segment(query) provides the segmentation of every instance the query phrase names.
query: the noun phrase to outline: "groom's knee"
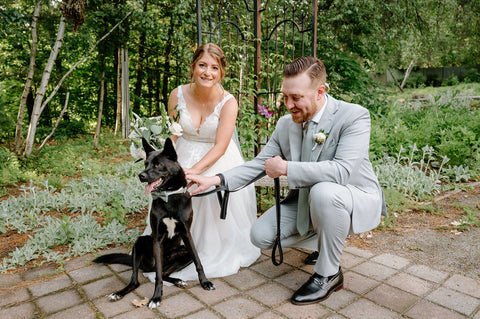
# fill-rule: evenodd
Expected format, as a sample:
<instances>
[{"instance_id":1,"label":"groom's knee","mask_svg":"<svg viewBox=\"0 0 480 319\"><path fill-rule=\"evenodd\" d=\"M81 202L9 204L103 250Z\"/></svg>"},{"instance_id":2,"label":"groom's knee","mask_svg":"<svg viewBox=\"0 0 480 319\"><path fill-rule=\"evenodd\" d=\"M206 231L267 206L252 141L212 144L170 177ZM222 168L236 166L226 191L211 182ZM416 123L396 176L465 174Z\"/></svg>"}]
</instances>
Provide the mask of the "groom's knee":
<instances>
[{"instance_id":1,"label":"groom's knee","mask_svg":"<svg viewBox=\"0 0 480 319\"><path fill-rule=\"evenodd\" d=\"M250 239L252 243L252 244L261 249L268 249L272 247L273 242L271 237L268 233L268 231L265 231L265 227L257 222L258 223L254 223L251 229L250 234Z\"/></svg>"},{"instance_id":2,"label":"groom's knee","mask_svg":"<svg viewBox=\"0 0 480 319\"><path fill-rule=\"evenodd\" d=\"M333 208L340 207L344 206L344 202L347 198L344 198L345 192L349 195L349 194L345 187L334 183L328 182L322 182L316 184L311 187L310 196L310 203L311 207L320 207L325 209L323 210L329 211Z\"/></svg>"}]
</instances>

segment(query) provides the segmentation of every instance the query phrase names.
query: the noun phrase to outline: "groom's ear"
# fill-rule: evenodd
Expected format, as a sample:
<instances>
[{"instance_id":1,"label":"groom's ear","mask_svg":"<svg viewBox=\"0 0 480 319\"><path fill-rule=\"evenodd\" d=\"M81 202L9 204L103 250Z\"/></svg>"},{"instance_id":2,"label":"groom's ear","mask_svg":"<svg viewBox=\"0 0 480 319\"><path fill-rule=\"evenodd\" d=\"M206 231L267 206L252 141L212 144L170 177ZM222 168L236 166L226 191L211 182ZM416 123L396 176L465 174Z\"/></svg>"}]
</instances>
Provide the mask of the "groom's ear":
<instances>
[{"instance_id":1,"label":"groom's ear","mask_svg":"<svg viewBox=\"0 0 480 319\"><path fill-rule=\"evenodd\" d=\"M320 85L317 89L317 93L319 98L323 95L325 94L326 90L326 86L324 85Z\"/></svg>"}]
</instances>

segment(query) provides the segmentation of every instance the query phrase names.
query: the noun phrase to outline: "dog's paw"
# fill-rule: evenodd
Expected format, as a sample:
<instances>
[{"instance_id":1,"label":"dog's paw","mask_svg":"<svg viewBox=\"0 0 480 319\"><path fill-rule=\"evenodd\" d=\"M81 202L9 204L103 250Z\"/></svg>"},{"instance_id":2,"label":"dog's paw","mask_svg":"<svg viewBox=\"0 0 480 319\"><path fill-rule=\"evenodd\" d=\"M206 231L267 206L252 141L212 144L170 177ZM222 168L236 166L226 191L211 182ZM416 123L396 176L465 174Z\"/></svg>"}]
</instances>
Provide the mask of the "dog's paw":
<instances>
[{"instance_id":1,"label":"dog's paw","mask_svg":"<svg viewBox=\"0 0 480 319\"><path fill-rule=\"evenodd\" d=\"M154 309L160 307L161 299L162 298L153 298L148 302L148 306L150 309Z\"/></svg>"},{"instance_id":2,"label":"dog's paw","mask_svg":"<svg viewBox=\"0 0 480 319\"><path fill-rule=\"evenodd\" d=\"M108 296L108 300L111 301L116 301L121 299L123 297L115 293L112 293L112 294Z\"/></svg>"},{"instance_id":3,"label":"dog's paw","mask_svg":"<svg viewBox=\"0 0 480 319\"><path fill-rule=\"evenodd\" d=\"M203 281L205 282L201 282L201 285L204 290L215 290L215 287L213 283L209 281Z\"/></svg>"},{"instance_id":4,"label":"dog's paw","mask_svg":"<svg viewBox=\"0 0 480 319\"><path fill-rule=\"evenodd\" d=\"M186 288L187 286L187 282L182 280L179 280L175 282L175 286L179 287L180 288Z\"/></svg>"}]
</instances>

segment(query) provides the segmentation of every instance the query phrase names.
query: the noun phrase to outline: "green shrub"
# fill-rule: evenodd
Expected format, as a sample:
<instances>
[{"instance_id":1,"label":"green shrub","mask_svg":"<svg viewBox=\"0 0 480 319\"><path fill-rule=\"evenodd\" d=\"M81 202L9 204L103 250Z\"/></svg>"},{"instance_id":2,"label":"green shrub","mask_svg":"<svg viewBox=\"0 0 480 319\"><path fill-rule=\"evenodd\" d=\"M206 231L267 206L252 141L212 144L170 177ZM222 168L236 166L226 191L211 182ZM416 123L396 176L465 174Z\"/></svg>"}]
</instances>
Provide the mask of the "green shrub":
<instances>
[{"instance_id":1,"label":"green shrub","mask_svg":"<svg viewBox=\"0 0 480 319\"><path fill-rule=\"evenodd\" d=\"M82 136L86 133L85 127L83 122L76 120L71 119L67 121L61 121L56 129L52 139L63 140L70 138L74 138ZM53 127L38 127L36 134L36 139L41 140L51 133Z\"/></svg>"},{"instance_id":2,"label":"green shrub","mask_svg":"<svg viewBox=\"0 0 480 319\"><path fill-rule=\"evenodd\" d=\"M480 72L476 69L473 68L468 70L462 75L464 76L463 81L463 82L467 83L480 82Z\"/></svg>"},{"instance_id":3,"label":"green shrub","mask_svg":"<svg viewBox=\"0 0 480 319\"><path fill-rule=\"evenodd\" d=\"M23 180L23 176L20 168L20 164L17 158L14 154L4 147L0 146L0 187L8 186L13 185L17 182Z\"/></svg>"},{"instance_id":4,"label":"green shrub","mask_svg":"<svg viewBox=\"0 0 480 319\"><path fill-rule=\"evenodd\" d=\"M454 75L452 75L447 79L442 82L442 86L449 86L458 85L460 82L458 76Z\"/></svg>"},{"instance_id":5,"label":"green shrub","mask_svg":"<svg viewBox=\"0 0 480 319\"><path fill-rule=\"evenodd\" d=\"M412 73L408 78L406 82L405 87L410 88L417 88L424 87L427 81L427 79L423 74L419 73Z\"/></svg>"},{"instance_id":6,"label":"green shrub","mask_svg":"<svg viewBox=\"0 0 480 319\"><path fill-rule=\"evenodd\" d=\"M326 55L323 60L328 73L327 80L331 87L331 91L336 95L350 102L358 103L367 96L371 95L374 82L365 70L352 55L342 52L337 52L334 56Z\"/></svg>"},{"instance_id":7,"label":"green shrub","mask_svg":"<svg viewBox=\"0 0 480 319\"><path fill-rule=\"evenodd\" d=\"M455 99L455 94L445 94L434 97L434 102L421 105L399 105L391 102L371 113L372 121L371 146L370 150L373 158L380 158L385 154L395 157L399 149L405 145L428 145L432 146L437 157L432 163L439 162L442 156L448 157L452 166L466 165L474 172L480 170L479 156L480 146L480 110L474 109L461 103L461 99ZM421 161L421 154L415 154L413 160Z\"/></svg>"}]
</instances>

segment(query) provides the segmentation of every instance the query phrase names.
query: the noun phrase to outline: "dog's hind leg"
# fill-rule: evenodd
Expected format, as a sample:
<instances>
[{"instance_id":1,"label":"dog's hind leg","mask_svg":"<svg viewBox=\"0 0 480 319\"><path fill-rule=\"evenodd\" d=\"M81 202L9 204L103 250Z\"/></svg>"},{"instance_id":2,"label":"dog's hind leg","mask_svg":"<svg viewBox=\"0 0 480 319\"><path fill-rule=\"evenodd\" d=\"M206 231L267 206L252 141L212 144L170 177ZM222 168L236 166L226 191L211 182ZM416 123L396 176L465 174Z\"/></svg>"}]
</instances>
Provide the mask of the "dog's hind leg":
<instances>
[{"instance_id":1,"label":"dog's hind leg","mask_svg":"<svg viewBox=\"0 0 480 319\"><path fill-rule=\"evenodd\" d=\"M201 285L204 290L214 290L215 288L214 284L208 280L205 274L199 257L195 247L193 243L193 239L189 230L188 230L183 223L184 230L179 232L186 247L190 254L193 259L194 264L195 264L199 279Z\"/></svg>"},{"instance_id":2,"label":"dog's hind leg","mask_svg":"<svg viewBox=\"0 0 480 319\"><path fill-rule=\"evenodd\" d=\"M167 259L165 263L165 267L163 271L163 280L173 284L180 288L184 288L188 285L184 280L169 276L174 272L179 271L183 269L193 262L192 258L190 254L184 246L180 246L182 247L178 249L169 253L171 255Z\"/></svg>"}]
</instances>

